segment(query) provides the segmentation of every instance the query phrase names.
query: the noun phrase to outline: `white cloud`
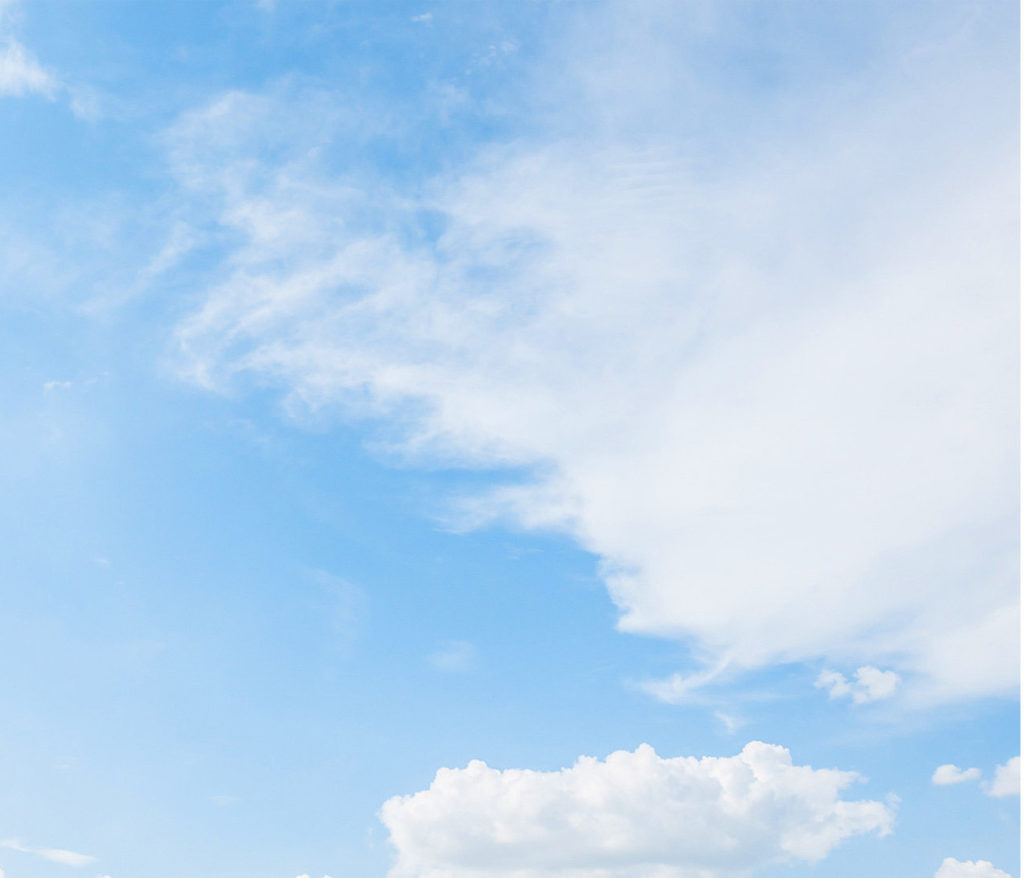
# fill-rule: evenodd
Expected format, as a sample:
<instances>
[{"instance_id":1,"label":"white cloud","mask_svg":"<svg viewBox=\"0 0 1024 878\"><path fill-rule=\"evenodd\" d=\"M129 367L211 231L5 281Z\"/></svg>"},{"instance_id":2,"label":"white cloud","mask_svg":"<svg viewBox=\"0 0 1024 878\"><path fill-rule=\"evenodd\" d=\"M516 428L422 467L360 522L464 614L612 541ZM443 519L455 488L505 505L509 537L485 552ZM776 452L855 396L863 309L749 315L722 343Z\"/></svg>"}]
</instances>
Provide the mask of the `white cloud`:
<instances>
[{"instance_id":1,"label":"white cloud","mask_svg":"<svg viewBox=\"0 0 1024 878\"><path fill-rule=\"evenodd\" d=\"M900 683L900 676L891 670L884 671L872 666L862 666L856 670L854 680L849 680L838 671L825 669L820 673L815 683L816 687L829 689L829 699L849 697L854 703L861 704L890 698L895 695Z\"/></svg>"},{"instance_id":2,"label":"white cloud","mask_svg":"<svg viewBox=\"0 0 1024 878\"><path fill-rule=\"evenodd\" d=\"M959 861L953 858L946 858L933 878L1012 878L1008 873L995 867L991 862L983 860L973 861Z\"/></svg>"},{"instance_id":3,"label":"white cloud","mask_svg":"<svg viewBox=\"0 0 1024 878\"><path fill-rule=\"evenodd\" d=\"M993 781L988 790L988 795L995 797L1002 797L1020 795L1020 756L1014 756L1005 763L996 767Z\"/></svg>"},{"instance_id":4,"label":"white cloud","mask_svg":"<svg viewBox=\"0 0 1024 878\"><path fill-rule=\"evenodd\" d=\"M981 771L977 768L959 769L956 765L950 764L945 764L937 767L934 772L931 779L933 784L943 786L958 784L980 778Z\"/></svg>"},{"instance_id":5,"label":"white cloud","mask_svg":"<svg viewBox=\"0 0 1024 878\"><path fill-rule=\"evenodd\" d=\"M363 130L323 95L233 93L183 118L168 137L181 183L243 244L229 254L178 335L184 373L213 388L247 375L285 388L292 411L339 410L393 424L395 453L468 466L515 466L533 475L459 504L465 527L500 519L567 532L596 556L624 631L687 639L702 667L647 687L672 701L701 681L779 662L883 663L902 676L911 699L947 699L1015 691L1017 679L1016 493L1016 75L986 34L960 28L952 39L932 14L879 42L900 47L852 79L817 75L754 102L688 59L700 47L680 6L612 4L556 40L555 61L532 72L546 85L533 114L535 135L482 148L475 158L414 188L321 166L314 151L329 123L346 144ZM889 691L892 676L846 684L865 701ZM440 218L433 232L420 225L425 214ZM596 34L621 32L613 47ZM728 21L714 24L728 45Z\"/></svg>"},{"instance_id":6,"label":"white cloud","mask_svg":"<svg viewBox=\"0 0 1024 878\"><path fill-rule=\"evenodd\" d=\"M735 734L742 726L746 725L745 720L721 711L715 711L714 716L721 723L728 734Z\"/></svg>"},{"instance_id":7,"label":"white cloud","mask_svg":"<svg viewBox=\"0 0 1024 878\"><path fill-rule=\"evenodd\" d=\"M438 670L457 672L465 672L472 668L476 660L476 649L473 644L463 641L449 641L428 657L428 661Z\"/></svg>"},{"instance_id":8,"label":"white cloud","mask_svg":"<svg viewBox=\"0 0 1024 878\"><path fill-rule=\"evenodd\" d=\"M838 794L859 778L852 772L794 767L787 749L753 741L733 758L661 758L646 744L634 752L618 751L603 761L582 756L573 767L559 771L495 770L476 760L463 769L440 769L428 790L388 800L379 812L398 854L391 878L471 878L507 874L523 878L639 878L654 875L670 878L722 875L779 862L820 860L845 838L862 833L888 834L894 821L890 808L878 801L844 801Z\"/></svg>"},{"instance_id":9,"label":"white cloud","mask_svg":"<svg viewBox=\"0 0 1024 878\"><path fill-rule=\"evenodd\" d=\"M0 37L0 96L11 96L18 97L34 93L53 99L59 88L59 81L53 73L42 66L30 51L14 39Z\"/></svg>"},{"instance_id":10,"label":"white cloud","mask_svg":"<svg viewBox=\"0 0 1024 878\"><path fill-rule=\"evenodd\" d=\"M52 848L32 848L15 839L0 841L0 847L36 856L49 861L77 868L87 865L96 861L96 857L64 849Z\"/></svg>"},{"instance_id":11,"label":"white cloud","mask_svg":"<svg viewBox=\"0 0 1024 878\"><path fill-rule=\"evenodd\" d=\"M62 849L38 849L33 852L45 860L65 865L75 867L82 867L96 861L96 857L82 854L76 852Z\"/></svg>"}]
</instances>

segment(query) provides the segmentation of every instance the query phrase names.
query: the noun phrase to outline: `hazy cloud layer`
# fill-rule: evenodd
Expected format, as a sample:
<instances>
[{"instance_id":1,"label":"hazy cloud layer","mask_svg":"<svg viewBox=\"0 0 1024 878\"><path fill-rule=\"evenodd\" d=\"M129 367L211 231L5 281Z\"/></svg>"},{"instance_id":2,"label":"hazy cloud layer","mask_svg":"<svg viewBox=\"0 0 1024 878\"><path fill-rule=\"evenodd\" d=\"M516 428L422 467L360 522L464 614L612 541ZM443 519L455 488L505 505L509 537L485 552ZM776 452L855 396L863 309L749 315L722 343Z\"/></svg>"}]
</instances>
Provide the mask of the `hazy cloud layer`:
<instances>
[{"instance_id":1,"label":"hazy cloud layer","mask_svg":"<svg viewBox=\"0 0 1024 878\"><path fill-rule=\"evenodd\" d=\"M677 878L730 874L775 862L820 860L846 837L863 833L888 834L894 818L889 807L878 801L844 801L839 794L857 779L855 773L793 766L788 750L753 741L734 758L660 758L650 746L613 753L604 761L582 756L573 767L555 772L492 769L477 760L464 769L440 769L428 790L387 801L380 813L399 855L391 878L478 878L513 874L519 878L639 878L654 875Z\"/></svg>"},{"instance_id":2,"label":"hazy cloud layer","mask_svg":"<svg viewBox=\"0 0 1024 878\"><path fill-rule=\"evenodd\" d=\"M458 520L467 527L497 519L568 532L596 556L625 631L688 639L701 663L696 680L778 662L819 659L848 670L867 662L896 669L914 700L1013 692L1017 680L1016 491L1016 83L990 47L984 14L966 23L935 16L891 25L892 56L823 82L807 75L753 103L686 58L694 20L674 4L618 4L583 15L528 77L537 84L530 133L490 145L415 188L363 164L325 160L332 147L389 135L387 123L330 94L281 88L263 95L231 93L185 116L166 137L176 175L233 248L178 333L182 370L208 387L226 386L242 374L283 388L293 409L337 409L391 425L393 448L408 456L463 465L527 467L534 476L463 501ZM700 5L702 36L729 48L736 22ZM728 142L717 139L719 118L746 119Z\"/></svg>"}]
</instances>

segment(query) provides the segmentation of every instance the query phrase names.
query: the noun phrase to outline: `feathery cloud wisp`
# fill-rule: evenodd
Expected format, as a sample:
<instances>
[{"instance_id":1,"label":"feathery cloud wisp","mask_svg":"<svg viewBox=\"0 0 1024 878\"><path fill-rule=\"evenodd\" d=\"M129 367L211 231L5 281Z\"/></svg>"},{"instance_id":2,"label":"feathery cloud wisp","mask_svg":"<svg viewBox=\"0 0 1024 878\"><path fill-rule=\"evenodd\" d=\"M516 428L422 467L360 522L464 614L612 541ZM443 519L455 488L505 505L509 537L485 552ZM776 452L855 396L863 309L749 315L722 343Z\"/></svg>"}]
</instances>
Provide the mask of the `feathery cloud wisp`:
<instances>
[{"instance_id":1,"label":"feathery cloud wisp","mask_svg":"<svg viewBox=\"0 0 1024 878\"><path fill-rule=\"evenodd\" d=\"M476 156L411 191L398 182L324 167L307 140L334 124L338 141L354 142L367 121L348 119L327 95L229 94L182 118L167 138L178 178L241 242L213 276L204 302L178 329L183 373L213 388L249 374L282 386L292 407L331 408L397 425L391 446L405 455L474 466L516 467L532 476L464 501L459 519L466 527L499 519L568 532L595 555L625 631L688 639L699 662L722 673L791 661L886 663L892 670L845 685L860 703L893 694L897 672L907 696L926 701L1012 692L1017 683L1016 468L1016 202L1015 82L1006 80L986 44L928 34L928 52L906 52L865 74L840 105L806 82L784 99L806 103L809 121L795 129L773 129L770 101L753 110L717 82L700 82L714 107L688 101L703 72L687 67L686 20L670 3L631 17L629 4L611 3L599 15L629 35L613 48L595 38L594 22L567 32L544 80L566 111L542 133L481 148ZM708 120L749 110L762 126L743 150L727 149L709 133ZM700 670L663 681L668 701L710 677ZM313 134L303 119L325 120Z\"/></svg>"}]
</instances>

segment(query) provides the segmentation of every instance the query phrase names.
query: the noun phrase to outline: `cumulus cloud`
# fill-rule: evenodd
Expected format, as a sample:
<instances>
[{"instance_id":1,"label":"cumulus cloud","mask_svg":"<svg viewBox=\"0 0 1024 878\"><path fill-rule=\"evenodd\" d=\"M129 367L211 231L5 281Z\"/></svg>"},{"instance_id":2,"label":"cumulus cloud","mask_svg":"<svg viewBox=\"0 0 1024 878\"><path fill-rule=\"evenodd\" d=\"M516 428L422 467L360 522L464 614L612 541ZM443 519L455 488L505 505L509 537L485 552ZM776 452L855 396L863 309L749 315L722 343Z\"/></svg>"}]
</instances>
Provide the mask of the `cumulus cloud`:
<instances>
[{"instance_id":1,"label":"cumulus cloud","mask_svg":"<svg viewBox=\"0 0 1024 878\"><path fill-rule=\"evenodd\" d=\"M946 858L933 878L1012 878L1008 873L995 867L991 862L983 860L973 861L959 861L953 858Z\"/></svg>"},{"instance_id":2,"label":"cumulus cloud","mask_svg":"<svg viewBox=\"0 0 1024 878\"><path fill-rule=\"evenodd\" d=\"M854 680L849 680L840 672L826 669L820 673L815 683L815 687L828 689L830 699L849 698L857 705L890 698L896 694L900 681L899 675L890 670L883 671L873 666L862 666L856 670Z\"/></svg>"},{"instance_id":3,"label":"cumulus cloud","mask_svg":"<svg viewBox=\"0 0 1024 878\"><path fill-rule=\"evenodd\" d=\"M859 778L852 772L794 766L787 749L753 741L734 757L661 758L648 745L611 754L604 761L582 756L573 767L558 771L496 770L477 760L462 769L440 769L428 790L387 800L379 813L398 855L390 878L478 878L506 874L524 878L647 878L704 878L786 861L819 861L847 837L864 833L888 834L894 814L882 801L844 801L839 794Z\"/></svg>"},{"instance_id":4,"label":"cumulus cloud","mask_svg":"<svg viewBox=\"0 0 1024 878\"><path fill-rule=\"evenodd\" d=\"M713 75L699 53L748 45L727 4L702 7L700 28L683 5L611 3L566 25L552 52L523 81L545 83L531 99L529 133L488 145L417 185L391 179L366 156L340 167L319 158L325 139L352 149L374 120L349 118L330 93L231 93L184 116L166 137L175 172L196 203L239 242L210 277L202 302L176 333L183 375L214 389L249 377L282 387L293 411L328 410L378 419L395 454L451 464L513 468L528 477L459 501L454 517L465 527L501 520L567 532L595 556L625 632L687 639L698 666L651 688L670 700L714 677L791 660L886 664L879 679L841 683L864 702L889 691L898 671L910 698L945 699L1013 692L1017 683L1016 473L1016 66L999 39L998 7L987 7L962 28L934 13L893 12L893 32L876 43L900 47L851 74L817 70L757 96ZM771 45L782 58L796 46Z\"/></svg>"},{"instance_id":5,"label":"cumulus cloud","mask_svg":"<svg viewBox=\"0 0 1024 878\"><path fill-rule=\"evenodd\" d=\"M996 767L994 778L988 790L988 795L995 797L1002 797L1020 795L1020 757L1016 756Z\"/></svg>"},{"instance_id":6,"label":"cumulus cloud","mask_svg":"<svg viewBox=\"0 0 1024 878\"><path fill-rule=\"evenodd\" d=\"M978 768L959 769L956 765L950 764L945 764L937 767L934 772L931 779L933 784L943 786L958 784L980 778L981 773Z\"/></svg>"}]
</instances>

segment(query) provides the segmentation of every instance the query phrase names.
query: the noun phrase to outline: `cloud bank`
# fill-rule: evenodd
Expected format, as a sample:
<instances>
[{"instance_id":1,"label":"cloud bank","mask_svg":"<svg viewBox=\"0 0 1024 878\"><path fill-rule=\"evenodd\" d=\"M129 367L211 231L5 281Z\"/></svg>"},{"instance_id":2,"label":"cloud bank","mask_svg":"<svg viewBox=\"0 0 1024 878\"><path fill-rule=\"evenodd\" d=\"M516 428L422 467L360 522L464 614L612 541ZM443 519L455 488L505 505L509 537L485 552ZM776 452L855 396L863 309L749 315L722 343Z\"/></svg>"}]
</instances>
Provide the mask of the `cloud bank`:
<instances>
[{"instance_id":1,"label":"cloud bank","mask_svg":"<svg viewBox=\"0 0 1024 878\"><path fill-rule=\"evenodd\" d=\"M906 696L917 701L1012 693L1017 683L1016 485L1016 67L1001 56L996 7L979 7L969 22L926 5L886 12L859 67L804 72L774 89L715 78L701 52L740 53L749 35L727 6L611 3L565 23L547 56L524 74L528 123L411 185L348 145L388 136L393 120L372 117L333 94L280 86L263 94L230 93L184 116L166 138L174 172L218 240L233 242L176 335L182 374L211 388L246 380L282 388L293 411L324 410L377 419L396 453L437 463L528 472L458 506L465 527L500 520L568 533L596 557L624 631L684 639L693 646L697 680L782 662L826 659L837 668L884 664L900 674ZM783 23L763 43L783 64L797 64L807 36Z\"/></svg>"},{"instance_id":2,"label":"cloud bank","mask_svg":"<svg viewBox=\"0 0 1024 878\"><path fill-rule=\"evenodd\" d=\"M754 741L733 758L660 758L650 746L613 753L604 761L582 756L573 767L554 772L493 769L476 760L463 769L440 769L428 790L388 800L379 812L398 854L391 878L477 878L505 874L525 878L635 878L657 875L661 878L690 878L729 874L777 862L821 860L845 838L864 833L888 834L894 818L890 808L878 801L844 801L838 795L859 778L852 772L793 766L788 750Z\"/></svg>"}]
</instances>

